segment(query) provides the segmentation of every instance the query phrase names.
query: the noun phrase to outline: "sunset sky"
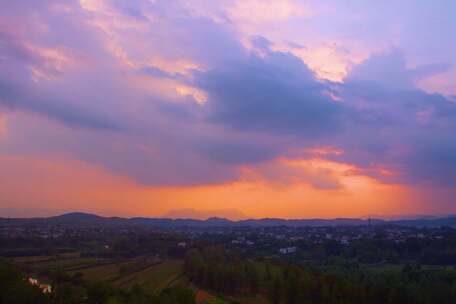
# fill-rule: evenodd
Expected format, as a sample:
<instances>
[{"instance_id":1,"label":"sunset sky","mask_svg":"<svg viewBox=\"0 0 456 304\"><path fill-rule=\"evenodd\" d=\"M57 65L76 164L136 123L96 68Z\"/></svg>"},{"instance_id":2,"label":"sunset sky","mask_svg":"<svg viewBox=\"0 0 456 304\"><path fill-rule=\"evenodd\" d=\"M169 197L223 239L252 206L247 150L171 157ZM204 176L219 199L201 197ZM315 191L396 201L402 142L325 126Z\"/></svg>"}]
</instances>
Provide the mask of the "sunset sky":
<instances>
[{"instance_id":1,"label":"sunset sky","mask_svg":"<svg viewBox=\"0 0 456 304\"><path fill-rule=\"evenodd\" d=\"M43 216L72 211L94 212L101 215L186 217L203 218L221 216L236 219L253 217L320 218L373 216L386 217L423 214L456 214L456 1L403 0L399 1L187 0L16 0L0 2L0 216Z\"/></svg>"}]
</instances>

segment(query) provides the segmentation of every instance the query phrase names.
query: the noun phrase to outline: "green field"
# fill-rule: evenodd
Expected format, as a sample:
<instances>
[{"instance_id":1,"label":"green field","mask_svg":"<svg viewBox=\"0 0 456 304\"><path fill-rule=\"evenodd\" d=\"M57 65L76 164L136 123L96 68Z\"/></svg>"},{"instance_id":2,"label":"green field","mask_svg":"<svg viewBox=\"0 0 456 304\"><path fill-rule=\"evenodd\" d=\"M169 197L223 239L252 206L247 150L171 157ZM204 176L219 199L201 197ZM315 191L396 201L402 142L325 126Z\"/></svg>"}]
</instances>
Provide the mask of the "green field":
<instances>
[{"instance_id":1,"label":"green field","mask_svg":"<svg viewBox=\"0 0 456 304\"><path fill-rule=\"evenodd\" d=\"M32 265L33 269L40 270L46 269L51 270L61 269L62 270L67 270L79 268L84 267L88 267L96 264L102 262L102 260L93 258L78 258L74 259L67 259L53 260L37 263Z\"/></svg>"},{"instance_id":2,"label":"green field","mask_svg":"<svg viewBox=\"0 0 456 304\"><path fill-rule=\"evenodd\" d=\"M50 257L31 257L16 259L16 263L27 265L31 274L36 275L48 271L62 271L71 276L78 274L82 274L82 279L88 281L96 282L107 281L119 287L128 289L137 284L141 286L146 290L152 293L160 291L168 286L182 277L183 271L183 260L160 260L156 257L140 257L132 259L115 260L91 258L76 258L58 259ZM42 276L41 281L47 278Z\"/></svg>"},{"instance_id":3,"label":"green field","mask_svg":"<svg viewBox=\"0 0 456 304\"><path fill-rule=\"evenodd\" d=\"M93 281L103 281L112 280L119 276L119 265L117 264L110 264L106 265L98 266L71 271L68 274L73 275L77 273L82 273L83 277L84 280Z\"/></svg>"},{"instance_id":4,"label":"green field","mask_svg":"<svg viewBox=\"0 0 456 304\"><path fill-rule=\"evenodd\" d=\"M140 257L140 258L117 260L90 258L57 259L43 259L31 258L20 262L26 262L35 274L45 270L57 270L66 272L70 276L80 273L84 281L99 282L105 281L123 289L129 289L136 285L141 286L146 292L151 294L156 293L170 286L181 286L188 287L194 290L196 295L198 304L219 304L228 303L217 295L209 293L193 285L183 274L184 268L184 264L183 260L171 259L161 261L157 259ZM243 297L241 298L230 298L240 303L244 303L248 304L252 303L261 304L265 302L263 297ZM266 271L266 264L258 262L254 264L263 275ZM275 274L278 270L274 264L269 266L269 271ZM41 281L46 280L46 277L40 279Z\"/></svg>"},{"instance_id":5,"label":"green field","mask_svg":"<svg viewBox=\"0 0 456 304\"><path fill-rule=\"evenodd\" d=\"M159 291L167 287L171 282L179 277L183 272L183 261L179 260L167 260L162 262L155 265L150 266L144 269L125 276L123 276L113 281L113 285L114 284L123 288L129 288L136 284L137 284L143 287L147 290L153 292Z\"/></svg>"},{"instance_id":6,"label":"green field","mask_svg":"<svg viewBox=\"0 0 456 304\"><path fill-rule=\"evenodd\" d=\"M25 257L17 257L10 259L15 263L20 263L18 264L28 263L32 263L30 264L37 263L46 261L50 261L55 259L55 256L29 256Z\"/></svg>"},{"instance_id":7,"label":"green field","mask_svg":"<svg viewBox=\"0 0 456 304\"><path fill-rule=\"evenodd\" d=\"M171 283L182 275L183 271L183 260L168 260L147 264L137 260L130 260L114 263L106 264L105 260L103 265L96 265L101 261L89 260L82 261L79 258L79 261L61 261L59 265L63 265L62 270L75 268L79 265L84 267L74 270L67 271L68 274L73 275L77 273L81 273L84 280L91 281L108 281L116 286L127 289L137 284L141 286L146 290L153 292L159 291L167 287ZM58 263L47 263L47 267L56 267ZM143 263L143 267L139 266Z\"/></svg>"}]
</instances>

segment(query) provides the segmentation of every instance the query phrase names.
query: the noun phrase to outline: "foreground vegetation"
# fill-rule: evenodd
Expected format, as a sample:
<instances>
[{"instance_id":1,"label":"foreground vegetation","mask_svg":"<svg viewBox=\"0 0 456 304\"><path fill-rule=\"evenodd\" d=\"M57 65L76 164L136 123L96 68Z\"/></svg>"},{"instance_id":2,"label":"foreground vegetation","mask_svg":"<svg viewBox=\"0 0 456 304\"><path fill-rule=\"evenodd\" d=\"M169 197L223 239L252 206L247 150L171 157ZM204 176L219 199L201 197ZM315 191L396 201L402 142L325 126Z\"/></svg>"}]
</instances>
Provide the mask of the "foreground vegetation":
<instances>
[{"instance_id":1,"label":"foreground vegetation","mask_svg":"<svg viewBox=\"0 0 456 304\"><path fill-rule=\"evenodd\" d=\"M11 262L4 260L0 261L0 303L50 303L54 304L65 303L104 303L108 304L119 303L213 304L234 303L248 304L253 303L291 304L310 303L372 303L403 304L411 303L426 304L453 303L456 296L456 271L454 267L420 266L416 264L371 266L362 267L333 260L324 268L319 268L276 259L254 259L245 257L236 250L228 249L223 246L204 246L187 250L184 260L141 257L126 259L101 259L85 258L46 260L33 258ZM35 276L42 282L52 285L52 292L44 293L40 287L32 284L26 280L30 275Z\"/></svg>"},{"instance_id":2,"label":"foreground vegetation","mask_svg":"<svg viewBox=\"0 0 456 304\"><path fill-rule=\"evenodd\" d=\"M456 294L456 230L450 228L426 229L395 227L323 227L294 228L290 227L196 229L188 231L157 231L143 227L77 226L47 226L7 227L8 234L0 238L0 255L8 259L0 263L0 304L28 303L129 304L143 303L250 304L352 303L421 304L455 303ZM283 248L293 248L291 254L281 252Z\"/></svg>"},{"instance_id":3,"label":"foreground vegetation","mask_svg":"<svg viewBox=\"0 0 456 304\"><path fill-rule=\"evenodd\" d=\"M44 293L38 285L34 285L30 283L18 267L4 260L0 260L0 304L78 304L82 303L93 304L119 304L123 303L140 304L144 303L153 304L195 304L195 294L191 289L176 286L163 288L162 290L152 293L148 292L139 285L134 285L129 289L118 288L106 281L101 281L95 282L82 280L80 275L70 275L66 273L58 272L51 273L49 279L52 283L52 291L48 293Z\"/></svg>"},{"instance_id":4,"label":"foreground vegetation","mask_svg":"<svg viewBox=\"0 0 456 304\"><path fill-rule=\"evenodd\" d=\"M374 271L362 269L335 267L328 272L278 261L274 262L269 261L255 262L251 260L241 259L236 252L230 252L220 247L214 247L201 250L192 250L187 253L186 260L186 273L192 282L202 287L213 291L238 297L244 294L264 295L273 304L323 303L327 304L358 303L382 304L431 303L453 303L456 298L456 270L452 268L423 268L417 265L406 265L398 271L384 270L378 269Z\"/></svg>"}]
</instances>

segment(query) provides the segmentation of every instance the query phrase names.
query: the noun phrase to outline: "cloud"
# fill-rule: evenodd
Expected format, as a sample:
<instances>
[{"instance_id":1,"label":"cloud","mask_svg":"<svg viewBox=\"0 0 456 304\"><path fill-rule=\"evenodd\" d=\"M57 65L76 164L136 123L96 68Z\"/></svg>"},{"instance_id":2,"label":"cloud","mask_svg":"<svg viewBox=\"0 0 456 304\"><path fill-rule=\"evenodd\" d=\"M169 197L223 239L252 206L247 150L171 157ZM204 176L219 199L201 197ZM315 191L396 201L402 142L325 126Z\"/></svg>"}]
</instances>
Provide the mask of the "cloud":
<instances>
[{"instance_id":1,"label":"cloud","mask_svg":"<svg viewBox=\"0 0 456 304\"><path fill-rule=\"evenodd\" d=\"M450 138L456 130L456 104L445 96L438 94L430 94L418 89L414 83L415 78L443 71L441 66L427 66L410 69L406 68L404 55L396 51L392 53L376 54L353 69L353 74L348 77L346 83L339 86L341 94L340 98L356 110L356 115L351 128L354 132L341 138L345 150L351 150L351 153L342 155L343 159L369 170L369 167L380 166L396 173L382 177L378 172L373 174L378 178L396 182L412 184L430 182L436 184L455 185L452 176L454 165L453 157L454 147Z\"/></svg>"},{"instance_id":2,"label":"cloud","mask_svg":"<svg viewBox=\"0 0 456 304\"><path fill-rule=\"evenodd\" d=\"M121 125L117 122L110 120L110 118L99 115L76 104L72 105L65 102L65 100L51 99L49 97L41 95L41 92L32 92L35 90L31 87L26 87L6 82L0 81L0 103L12 110L19 109L38 113L60 121L72 127L79 127L117 131L122 129Z\"/></svg>"},{"instance_id":3,"label":"cloud","mask_svg":"<svg viewBox=\"0 0 456 304\"><path fill-rule=\"evenodd\" d=\"M347 31L346 37L332 37L333 27L341 20L296 14L294 2L281 2L277 11L266 12L264 2L237 3L234 7L246 5L249 11L231 11L228 4L215 5L204 1L190 4L179 1L107 1L58 3L51 0L29 4L23 1L12 1L1 11L0 58L0 104L8 116L8 136L1 141L0 152L6 154L29 155L50 158L62 155L101 168L110 174L131 178L137 184L146 187L181 187L186 189L236 183L248 175L263 186L278 184L296 188L327 193L354 191L356 185L410 185L432 184L444 187L455 187L455 154L456 108L454 99L441 94L431 94L418 87L421 80L452 73L453 62L444 56L425 60L399 47L366 47L365 29L349 24L336 30ZM316 77L316 61L327 64L335 51L345 53L343 69L351 65L348 76L334 82ZM295 51L316 57L313 71L299 56L276 47L284 42ZM317 56L316 45L325 46L330 52L321 57ZM372 32L379 39L390 34L389 26L386 34L376 27ZM358 64L351 53L362 53L367 59ZM299 36L288 37L290 28L299 29ZM250 30L243 30L243 23L255 24ZM310 35L317 23L319 30ZM344 16L352 16L344 10Z\"/></svg>"},{"instance_id":4,"label":"cloud","mask_svg":"<svg viewBox=\"0 0 456 304\"><path fill-rule=\"evenodd\" d=\"M37 113L59 121L73 127L83 127L116 131L121 129L121 125L103 112L95 111L93 106L86 104L94 101L81 100L73 97L75 95L81 97L83 88L74 83L63 83L64 87L57 86L54 82L58 79L64 79L67 74L68 65L74 65L72 52L68 50L67 46L60 44L56 47L52 41L50 46L33 41L21 33L7 32L1 31L0 36L0 66L2 70L0 74L0 104L10 109L27 111ZM74 30L69 23L58 24L69 31ZM46 12L51 9L50 3L48 7L43 3L43 7L39 7ZM6 11L15 9L15 5L7 5ZM79 90L78 95L70 91ZM38 11L40 16L45 13ZM93 94L88 98L94 98ZM64 40L59 42L65 44Z\"/></svg>"},{"instance_id":5,"label":"cloud","mask_svg":"<svg viewBox=\"0 0 456 304\"><path fill-rule=\"evenodd\" d=\"M246 141L239 140L235 142L230 142L227 140L215 140L213 141L207 141L202 143L199 147L200 151L209 158L217 162L233 165L252 164L260 162L265 162L276 158L280 150L270 145L258 142L254 143Z\"/></svg>"},{"instance_id":6,"label":"cloud","mask_svg":"<svg viewBox=\"0 0 456 304\"><path fill-rule=\"evenodd\" d=\"M240 1L235 1L234 5L226 7L230 18L240 20L241 22L257 24L282 21L298 17L309 16L311 13L309 9L298 3L292 0L275 1L265 0L244 0Z\"/></svg>"},{"instance_id":7,"label":"cloud","mask_svg":"<svg viewBox=\"0 0 456 304\"><path fill-rule=\"evenodd\" d=\"M260 181L271 185L285 188L291 185L300 185L305 184L309 185L315 189L324 190L336 190L344 188L343 179L349 176L354 176L356 170L352 167L348 165L335 162L330 162L320 158L296 159L291 159L281 158L272 162L264 163L257 165L245 167L243 171L243 178L249 180Z\"/></svg>"},{"instance_id":8,"label":"cloud","mask_svg":"<svg viewBox=\"0 0 456 304\"><path fill-rule=\"evenodd\" d=\"M0 111L0 138L6 136L7 132L7 117L4 113L3 115Z\"/></svg>"},{"instance_id":9,"label":"cloud","mask_svg":"<svg viewBox=\"0 0 456 304\"><path fill-rule=\"evenodd\" d=\"M151 66L147 66L140 69L141 72L150 76L164 78L173 78L171 79L182 77L181 75L177 74L170 73L163 70L157 67Z\"/></svg>"},{"instance_id":10,"label":"cloud","mask_svg":"<svg viewBox=\"0 0 456 304\"><path fill-rule=\"evenodd\" d=\"M291 54L268 51L267 55L260 57L253 53L245 60L238 60L222 66L217 67L206 72L195 72L195 84L208 92L209 100L207 104L209 112L208 118L210 122L222 124L238 131L242 130L283 134L290 134L302 138L310 139L335 132L343 126L344 109L324 94L325 84L316 80L313 74L301 60Z\"/></svg>"},{"instance_id":11,"label":"cloud","mask_svg":"<svg viewBox=\"0 0 456 304\"><path fill-rule=\"evenodd\" d=\"M405 57L401 51L397 49L394 49L390 51L374 54L360 64L353 67L345 81L348 82L365 82L372 83L388 90L411 90L416 88L416 82L421 79L445 72L449 69L450 65L449 63L437 63L420 66L413 68L407 68Z\"/></svg>"}]
</instances>

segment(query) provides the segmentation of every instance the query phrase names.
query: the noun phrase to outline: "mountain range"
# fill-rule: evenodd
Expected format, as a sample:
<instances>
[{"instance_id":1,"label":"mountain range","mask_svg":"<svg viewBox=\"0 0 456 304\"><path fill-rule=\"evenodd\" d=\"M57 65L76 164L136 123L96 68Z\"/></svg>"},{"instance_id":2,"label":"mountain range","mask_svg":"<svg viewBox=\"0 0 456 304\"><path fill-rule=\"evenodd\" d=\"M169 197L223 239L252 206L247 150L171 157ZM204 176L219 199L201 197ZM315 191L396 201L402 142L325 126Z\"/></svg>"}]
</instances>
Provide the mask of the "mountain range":
<instances>
[{"instance_id":1,"label":"mountain range","mask_svg":"<svg viewBox=\"0 0 456 304\"><path fill-rule=\"evenodd\" d=\"M160 218L138 217L129 218L115 217L105 217L93 214L78 212L74 212L50 217L24 218L0 218L0 224L27 224L66 225L98 225L102 226L125 225L134 225L164 228L191 227L199 228L210 227L262 227L285 226L291 227L332 226L349 226L374 225L395 225L415 227L440 227L445 226L456 227L456 216L441 217L437 218L429 217L414 219L390 220L374 219L345 218L325 219L291 219L269 218L240 220L236 221L217 217L212 217L205 220L191 219L180 219Z\"/></svg>"}]
</instances>

